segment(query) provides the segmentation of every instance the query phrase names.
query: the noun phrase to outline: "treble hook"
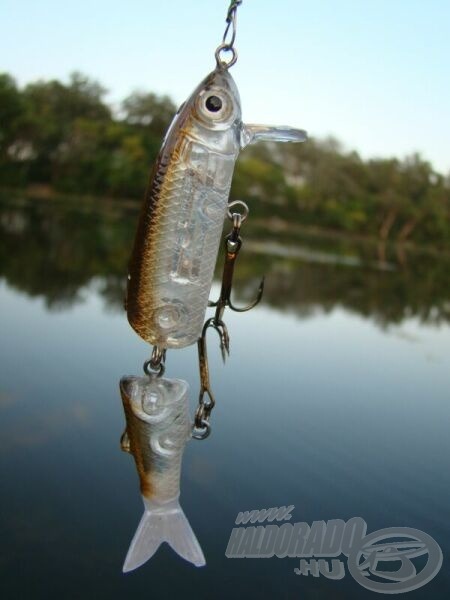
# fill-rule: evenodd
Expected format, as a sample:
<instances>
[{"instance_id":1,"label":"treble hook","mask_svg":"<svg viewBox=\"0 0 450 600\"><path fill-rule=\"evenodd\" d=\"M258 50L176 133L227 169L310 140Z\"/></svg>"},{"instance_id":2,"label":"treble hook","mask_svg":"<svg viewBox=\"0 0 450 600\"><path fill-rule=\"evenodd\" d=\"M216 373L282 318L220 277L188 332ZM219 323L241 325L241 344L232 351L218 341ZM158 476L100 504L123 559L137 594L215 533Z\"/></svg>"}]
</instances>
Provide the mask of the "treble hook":
<instances>
[{"instance_id":1,"label":"treble hook","mask_svg":"<svg viewBox=\"0 0 450 600\"><path fill-rule=\"evenodd\" d=\"M242 240L240 236L240 229L248 214L249 209L245 203L241 201L236 201L229 204L229 208L238 204L244 207L244 214L228 212L233 223L233 227L231 231L225 238L225 248L226 252L222 278L221 289L219 299L215 302L209 301L208 306L217 308L214 319L216 323L222 322L223 313L227 306L232 310L236 312L245 312L255 307L260 301L262 297L264 289L264 276L261 280L255 300L247 306L243 307L236 307L231 300L231 294L235 264L237 257L242 246Z\"/></svg>"},{"instance_id":2,"label":"treble hook","mask_svg":"<svg viewBox=\"0 0 450 600\"><path fill-rule=\"evenodd\" d=\"M259 303L262 297L264 288L264 277L261 281L256 299L246 307L235 307L231 301L231 294L235 263L242 245L240 234L241 225L248 215L249 209L245 203L238 200L229 204L228 216L233 222L232 231L225 237L225 245L226 253L219 299L215 302L208 301L208 306L216 308L214 316L210 318L204 323L201 335L198 341L198 350L200 377L200 387L199 400L192 431L192 437L199 440L205 439L210 434L211 428L209 420L211 412L215 404L210 382L206 338L208 329L213 328L219 335L223 361L229 353L229 336L227 328L222 318L224 311L227 306L232 310L238 312L248 311ZM243 207L243 214L235 212L231 213L230 209L237 204Z\"/></svg>"}]
</instances>

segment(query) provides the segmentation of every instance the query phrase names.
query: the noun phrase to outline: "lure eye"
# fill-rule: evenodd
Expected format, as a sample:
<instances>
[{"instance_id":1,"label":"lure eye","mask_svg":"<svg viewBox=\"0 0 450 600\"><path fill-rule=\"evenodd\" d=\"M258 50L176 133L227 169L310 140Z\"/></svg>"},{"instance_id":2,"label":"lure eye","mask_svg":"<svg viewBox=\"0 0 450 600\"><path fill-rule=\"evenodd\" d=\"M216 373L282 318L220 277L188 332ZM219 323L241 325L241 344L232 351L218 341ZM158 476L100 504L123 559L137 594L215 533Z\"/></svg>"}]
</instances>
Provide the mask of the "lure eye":
<instances>
[{"instance_id":1,"label":"lure eye","mask_svg":"<svg viewBox=\"0 0 450 600\"><path fill-rule=\"evenodd\" d=\"M213 95L211 96L210 96L206 99L205 104L206 108L211 112L215 113L219 111L222 107L222 100L217 96Z\"/></svg>"},{"instance_id":2,"label":"lure eye","mask_svg":"<svg viewBox=\"0 0 450 600\"><path fill-rule=\"evenodd\" d=\"M220 129L229 125L234 119L236 115L236 110L231 95L223 89L218 87L214 87L202 91L197 100L197 114L203 123L215 129Z\"/></svg>"}]
</instances>

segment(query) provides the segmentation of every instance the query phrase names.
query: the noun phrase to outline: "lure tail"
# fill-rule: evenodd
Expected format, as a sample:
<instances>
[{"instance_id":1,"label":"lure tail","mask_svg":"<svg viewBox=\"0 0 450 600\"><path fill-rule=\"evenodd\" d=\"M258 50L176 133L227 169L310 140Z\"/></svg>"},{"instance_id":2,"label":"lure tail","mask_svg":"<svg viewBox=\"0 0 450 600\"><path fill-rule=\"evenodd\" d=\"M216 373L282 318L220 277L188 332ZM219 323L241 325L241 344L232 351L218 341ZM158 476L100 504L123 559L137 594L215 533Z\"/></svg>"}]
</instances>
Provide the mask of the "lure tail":
<instances>
[{"instance_id":1,"label":"lure tail","mask_svg":"<svg viewBox=\"0 0 450 600\"><path fill-rule=\"evenodd\" d=\"M139 567L152 557L158 548L163 542L167 542L181 557L199 567L207 564L198 541L177 499L163 505L144 499L145 511L130 545L123 567L123 572L131 571Z\"/></svg>"}]
</instances>

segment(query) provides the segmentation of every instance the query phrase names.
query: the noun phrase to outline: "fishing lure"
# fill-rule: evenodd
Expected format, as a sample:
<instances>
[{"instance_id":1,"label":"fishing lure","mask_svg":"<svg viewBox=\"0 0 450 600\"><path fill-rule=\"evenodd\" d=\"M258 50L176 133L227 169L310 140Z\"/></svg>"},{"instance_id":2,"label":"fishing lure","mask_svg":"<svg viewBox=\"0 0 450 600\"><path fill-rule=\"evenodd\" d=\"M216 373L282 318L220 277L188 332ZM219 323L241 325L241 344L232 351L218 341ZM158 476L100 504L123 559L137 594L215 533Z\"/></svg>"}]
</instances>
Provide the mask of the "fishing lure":
<instances>
[{"instance_id":1,"label":"fishing lure","mask_svg":"<svg viewBox=\"0 0 450 600\"><path fill-rule=\"evenodd\" d=\"M152 358L144 364L145 378L129 377L121 379L120 387L126 418L126 430L122 437L122 448L134 456L139 476L145 511L126 558L124 571L134 569L151 557L162 542L167 541L178 554L197 566L206 564L200 546L178 502L181 459L185 443L191 437L204 440L210 433L210 415L215 403L210 384L206 345L206 332L211 326L219 333L223 355L229 351L229 335L222 318L225 307L242 312L258 303L264 290L262 281L256 300L245 308L235 308L230 299L234 266L242 243L240 235L241 226L248 214L248 207L242 201L228 202L234 167L240 150L257 141L303 142L307 136L306 131L292 128L242 124L239 91L228 69L238 60L234 44L236 32L236 10L243 0L232 0L227 15L227 25L222 43L216 50L216 67L195 89L178 111L167 132L152 173L139 220L129 267L126 303L128 321L139 336L153 346ZM198 343L200 374L199 402L192 429L187 414L187 382L164 378L166 350L186 347ZM227 212L234 226L225 240L225 259L220 296L217 302L208 302L225 216ZM207 305L217 307L214 316L204 322Z\"/></svg>"}]
</instances>

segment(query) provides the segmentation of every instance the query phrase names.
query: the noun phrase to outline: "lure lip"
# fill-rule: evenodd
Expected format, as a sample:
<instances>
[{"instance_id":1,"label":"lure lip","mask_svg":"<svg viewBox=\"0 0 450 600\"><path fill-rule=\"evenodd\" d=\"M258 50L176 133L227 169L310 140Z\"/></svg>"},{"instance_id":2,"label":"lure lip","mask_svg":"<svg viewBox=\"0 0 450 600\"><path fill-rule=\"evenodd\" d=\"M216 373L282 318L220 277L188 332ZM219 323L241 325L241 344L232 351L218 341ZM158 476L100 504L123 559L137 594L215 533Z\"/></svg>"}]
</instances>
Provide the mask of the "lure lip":
<instances>
[{"instance_id":1,"label":"lure lip","mask_svg":"<svg viewBox=\"0 0 450 600\"><path fill-rule=\"evenodd\" d=\"M306 141L309 138L307 132L303 129L299 129L289 126L274 126L254 124L243 124L241 131L241 149L258 141L275 142L290 142L297 143Z\"/></svg>"}]
</instances>

